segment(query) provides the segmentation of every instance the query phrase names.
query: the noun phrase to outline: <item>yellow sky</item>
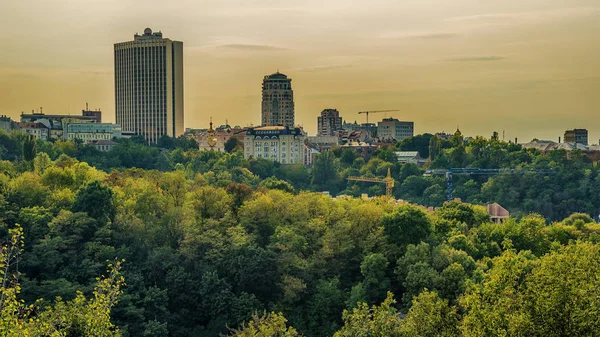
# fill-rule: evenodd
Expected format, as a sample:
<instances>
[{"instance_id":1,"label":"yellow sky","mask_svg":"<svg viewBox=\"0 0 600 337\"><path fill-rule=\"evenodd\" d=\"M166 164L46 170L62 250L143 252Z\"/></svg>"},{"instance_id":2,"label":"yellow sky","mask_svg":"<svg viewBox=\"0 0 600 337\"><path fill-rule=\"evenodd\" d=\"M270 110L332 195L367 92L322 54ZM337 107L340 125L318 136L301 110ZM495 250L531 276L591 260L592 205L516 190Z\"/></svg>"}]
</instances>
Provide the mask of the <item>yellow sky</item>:
<instances>
[{"instance_id":1,"label":"yellow sky","mask_svg":"<svg viewBox=\"0 0 600 337\"><path fill-rule=\"evenodd\" d=\"M101 108L107 121L114 121L113 43L130 40L146 27L162 31L165 37L184 42L185 127L206 127L211 115L218 125L226 121L241 126L260 123L260 98L262 77L278 69L292 78L296 105L296 120L312 134L316 131L316 118L323 108L338 108L345 120L364 122L364 115L358 116L356 111L380 109L401 109L387 116L414 121L417 133L455 130L457 124L465 134L489 136L495 130L506 135L506 139L556 139L568 128L584 127L590 129L590 142L597 143L600 136L600 38L600 3L596 0L279 0L144 0L30 0L4 2L0 15L0 113L17 118L21 111L43 108L45 113L77 113L89 102L91 108Z\"/></svg>"}]
</instances>

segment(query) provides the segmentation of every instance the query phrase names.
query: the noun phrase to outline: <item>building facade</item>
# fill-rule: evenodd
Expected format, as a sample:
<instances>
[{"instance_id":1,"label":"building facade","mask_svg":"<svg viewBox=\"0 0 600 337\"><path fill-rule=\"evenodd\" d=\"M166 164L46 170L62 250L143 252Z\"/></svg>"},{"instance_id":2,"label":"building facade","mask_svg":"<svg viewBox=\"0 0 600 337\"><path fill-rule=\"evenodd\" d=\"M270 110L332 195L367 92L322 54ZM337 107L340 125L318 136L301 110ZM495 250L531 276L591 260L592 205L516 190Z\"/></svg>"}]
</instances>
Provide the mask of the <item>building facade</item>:
<instances>
[{"instance_id":1,"label":"building facade","mask_svg":"<svg viewBox=\"0 0 600 337\"><path fill-rule=\"evenodd\" d=\"M17 124L18 129L28 135L32 135L35 139L48 140L49 138L49 128L43 124L38 122L21 122Z\"/></svg>"},{"instance_id":2,"label":"building facade","mask_svg":"<svg viewBox=\"0 0 600 337\"><path fill-rule=\"evenodd\" d=\"M116 122L121 125L123 132L132 132L138 135L144 136L149 143L156 143L161 136L177 137L183 134L184 109L183 104L183 43L164 38L161 32L154 32L149 28L145 28L143 35L134 34L134 41L118 43L114 45L115 88L116 110Z\"/></svg>"},{"instance_id":3,"label":"building facade","mask_svg":"<svg viewBox=\"0 0 600 337\"><path fill-rule=\"evenodd\" d=\"M318 117L318 127L317 136L334 136L338 130L342 130L342 119L339 115L338 110L334 109L326 109L321 112L321 116Z\"/></svg>"},{"instance_id":4,"label":"building facade","mask_svg":"<svg viewBox=\"0 0 600 337\"><path fill-rule=\"evenodd\" d=\"M107 123L71 123L67 125L66 136L67 139L72 140L78 139L87 142L98 140L111 140L114 138L121 138L122 134L120 125Z\"/></svg>"},{"instance_id":5,"label":"building facade","mask_svg":"<svg viewBox=\"0 0 600 337\"><path fill-rule=\"evenodd\" d=\"M0 116L0 130L5 130L3 131L9 132L14 128L14 124L11 118L4 115Z\"/></svg>"},{"instance_id":6,"label":"building facade","mask_svg":"<svg viewBox=\"0 0 600 337\"><path fill-rule=\"evenodd\" d=\"M286 126L264 126L266 127L250 128L246 131L246 135L244 141L244 156L246 159L253 158L260 158L278 162L282 164L289 164L302 163L304 154L304 135L299 128L290 128Z\"/></svg>"},{"instance_id":7,"label":"building facade","mask_svg":"<svg viewBox=\"0 0 600 337\"><path fill-rule=\"evenodd\" d=\"M584 145L588 145L588 130L586 129L572 129L574 130L569 130L565 131L564 138L564 142L567 143L575 143Z\"/></svg>"},{"instance_id":8,"label":"building facade","mask_svg":"<svg viewBox=\"0 0 600 337\"><path fill-rule=\"evenodd\" d=\"M94 140L89 143L92 147L93 146L100 151L107 152L105 151L109 151L114 147L119 145L120 144L111 140L102 139L100 140Z\"/></svg>"},{"instance_id":9,"label":"building facade","mask_svg":"<svg viewBox=\"0 0 600 337\"><path fill-rule=\"evenodd\" d=\"M414 122L400 121L394 118L386 118L377 124L377 135L379 139L384 140L393 140L400 141L410 137L414 136Z\"/></svg>"},{"instance_id":10,"label":"building facade","mask_svg":"<svg viewBox=\"0 0 600 337\"><path fill-rule=\"evenodd\" d=\"M291 85L291 79L284 74L278 72L264 77L262 87L262 126L286 126L290 128L294 128L295 108L294 104L293 91Z\"/></svg>"},{"instance_id":11,"label":"building facade","mask_svg":"<svg viewBox=\"0 0 600 337\"><path fill-rule=\"evenodd\" d=\"M48 137L53 140L67 140L67 133L66 131L69 124L81 124L96 123L99 117L100 119L102 114L93 116L77 115L64 115L56 114L52 115L41 113L33 113L29 114L21 114L20 121L24 123L40 123L46 126L49 130Z\"/></svg>"}]
</instances>

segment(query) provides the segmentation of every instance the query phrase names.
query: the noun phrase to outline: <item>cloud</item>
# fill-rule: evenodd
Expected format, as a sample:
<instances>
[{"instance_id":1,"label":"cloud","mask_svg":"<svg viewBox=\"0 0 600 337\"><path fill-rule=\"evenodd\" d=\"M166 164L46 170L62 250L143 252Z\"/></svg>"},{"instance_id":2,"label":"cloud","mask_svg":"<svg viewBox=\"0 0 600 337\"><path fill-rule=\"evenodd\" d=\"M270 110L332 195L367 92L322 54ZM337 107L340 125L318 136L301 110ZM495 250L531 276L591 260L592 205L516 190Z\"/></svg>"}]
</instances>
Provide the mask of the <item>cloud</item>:
<instances>
[{"instance_id":1,"label":"cloud","mask_svg":"<svg viewBox=\"0 0 600 337\"><path fill-rule=\"evenodd\" d=\"M342 64L340 65L329 65L312 67L302 68L296 70L296 71L301 72L320 72L332 70L336 69L349 68L355 66L351 64Z\"/></svg>"},{"instance_id":2,"label":"cloud","mask_svg":"<svg viewBox=\"0 0 600 337\"><path fill-rule=\"evenodd\" d=\"M565 8L546 10L522 12L502 13L493 13L454 17L446 20L450 22L459 22L477 24L496 24L522 22L535 22L543 20L551 20L577 18L589 16L595 16L600 15L600 7L571 7L569 8Z\"/></svg>"},{"instance_id":3,"label":"cloud","mask_svg":"<svg viewBox=\"0 0 600 337\"><path fill-rule=\"evenodd\" d=\"M458 36L458 34L452 33L428 33L430 34L413 35L408 37L410 37L420 39L448 39L453 38Z\"/></svg>"},{"instance_id":4,"label":"cloud","mask_svg":"<svg viewBox=\"0 0 600 337\"><path fill-rule=\"evenodd\" d=\"M446 61L457 62L482 62L499 61L507 59L505 58L507 57L499 56L476 56L472 57L462 57L452 58L446 59Z\"/></svg>"},{"instance_id":5,"label":"cloud","mask_svg":"<svg viewBox=\"0 0 600 337\"><path fill-rule=\"evenodd\" d=\"M215 46L220 49L224 49L242 51L258 52L273 51L284 51L289 49L281 47L266 45L241 44L228 44L222 45Z\"/></svg>"}]
</instances>

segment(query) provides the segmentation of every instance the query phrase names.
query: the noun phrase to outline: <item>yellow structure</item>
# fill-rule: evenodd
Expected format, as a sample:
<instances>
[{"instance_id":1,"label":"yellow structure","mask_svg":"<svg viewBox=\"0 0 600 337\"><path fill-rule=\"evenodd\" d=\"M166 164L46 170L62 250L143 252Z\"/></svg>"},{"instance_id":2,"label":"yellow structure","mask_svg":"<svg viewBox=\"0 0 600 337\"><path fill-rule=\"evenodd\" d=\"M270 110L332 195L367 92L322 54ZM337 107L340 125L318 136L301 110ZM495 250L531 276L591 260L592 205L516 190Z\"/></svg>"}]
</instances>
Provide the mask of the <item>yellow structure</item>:
<instances>
[{"instance_id":1,"label":"yellow structure","mask_svg":"<svg viewBox=\"0 0 600 337\"><path fill-rule=\"evenodd\" d=\"M382 179L380 178L361 177L351 176L347 178L347 180L354 181L370 182L377 183L385 183L386 185L386 196L388 197L392 197L392 191L395 184L395 180L391 177L391 172L389 167L387 177Z\"/></svg>"}]
</instances>

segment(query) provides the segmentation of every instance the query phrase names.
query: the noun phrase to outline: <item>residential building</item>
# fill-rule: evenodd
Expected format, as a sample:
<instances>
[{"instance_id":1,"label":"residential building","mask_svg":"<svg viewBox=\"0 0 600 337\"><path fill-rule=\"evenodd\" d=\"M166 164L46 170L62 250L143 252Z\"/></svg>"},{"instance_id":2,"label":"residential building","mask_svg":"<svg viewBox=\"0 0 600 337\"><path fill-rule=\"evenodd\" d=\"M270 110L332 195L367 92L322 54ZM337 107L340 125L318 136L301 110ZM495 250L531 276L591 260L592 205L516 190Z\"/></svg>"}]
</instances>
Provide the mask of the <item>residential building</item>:
<instances>
[{"instance_id":1,"label":"residential building","mask_svg":"<svg viewBox=\"0 0 600 337\"><path fill-rule=\"evenodd\" d=\"M508 211L497 203L492 203L494 204L488 204L486 207L487 211L490 216L490 220L495 223L500 224L507 220L510 216L510 215L509 211Z\"/></svg>"},{"instance_id":2,"label":"residential building","mask_svg":"<svg viewBox=\"0 0 600 337\"><path fill-rule=\"evenodd\" d=\"M5 130L3 131L10 132L14 127L14 123L11 118L4 115L0 116L0 130Z\"/></svg>"},{"instance_id":3,"label":"residential building","mask_svg":"<svg viewBox=\"0 0 600 337\"><path fill-rule=\"evenodd\" d=\"M116 142L111 140L101 139L99 140L94 140L89 143L91 145L95 147L99 150L105 152L110 150L114 147L120 144Z\"/></svg>"},{"instance_id":4,"label":"residential building","mask_svg":"<svg viewBox=\"0 0 600 337\"><path fill-rule=\"evenodd\" d=\"M575 143L584 145L588 146L588 130L586 129L572 129L574 130L569 130L565 131L564 138L564 142L567 143Z\"/></svg>"},{"instance_id":5,"label":"residential building","mask_svg":"<svg viewBox=\"0 0 600 337\"><path fill-rule=\"evenodd\" d=\"M378 147L374 145L368 143L357 141L355 142L349 142L341 146L342 150L349 149L350 149L354 151L360 156L364 158L364 159L368 161L373 154L378 150Z\"/></svg>"},{"instance_id":6,"label":"residential building","mask_svg":"<svg viewBox=\"0 0 600 337\"><path fill-rule=\"evenodd\" d=\"M123 132L131 132L144 137L150 143L156 143L161 136L177 137L183 134L184 129L183 84L183 43L164 38L161 32L154 32L147 27L142 35L134 34L134 40L114 44L115 93L116 107L116 123L121 125Z\"/></svg>"},{"instance_id":7,"label":"residential building","mask_svg":"<svg viewBox=\"0 0 600 337\"><path fill-rule=\"evenodd\" d=\"M285 164L303 163L304 135L299 128L291 128L287 126L264 126L256 128L249 128L246 132L244 143L244 158L262 158Z\"/></svg>"},{"instance_id":8,"label":"residential building","mask_svg":"<svg viewBox=\"0 0 600 337\"><path fill-rule=\"evenodd\" d=\"M377 126L377 135L379 139L386 140L391 140L400 141L410 137L414 136L414 122L400 121L394 118L384 118Z\"/></svg>"},{"instance_id":9,"label":"residential building","mask_svg":"<svg viewBox=\"0 0 600 337\"><path fill-rule=\"evenodd\" d=\"M304 142L303 153L303 161L302 161L304 165L310 165L314 162L316 155L320 154L322 150L317 146L307 141Z\"/></svg>"},{"instance_id":10,"label":"residential building","mask_svg":"<svg viewBox=\"0 0 600 337\"><path fill-rule=\"evenodd\" d=\"M284 74L278 72L264 77L262 87L262 126L286 126L290 128L294 128L295 109L294 104L293 91L291 85L291 79Z\"/></svg>"},{"instance_id":11,"label":"residential building","mask_svg":"<svg viewBox=\"0 0 600 337\"><path fill-rule=\"evenodd\" d=\"M22 113L19 121L27 123L36 122L44 125L49 129L48 139L57 140L67 140L67 133L64 132L69 124L74 123L82 124L87 123L96 123L101 116L101 111L99 115L90 115L86 116L82 115L54 114L48 114L31 112L31 114L26 114Z\"/></svg>"},{"instance_id":12,"label":"residential building","mask_svg":"<svg viewBox=\"0 0 600 337\"><path fill-rule=\"evenodd\" d=\"M342 130L342 119L339 114L338 110L334 109L326 109L321 112L321 116L318 117L318 127L317 136L334 136L338 130Z\"/></svg>"},{"instance_id":13,"label":"residential building","mask_svg":"<svg viewBox=\"0 0 600 337\"><path fill-rule=\"evenodd\" d=\"M90 142L96 140L111 140L115 138L121 138L122 134L120 125L108 123L71 123L67 125L66 138L70 140L78 139L86 142Z\"/></svg>"},{"instance_id":14,"label":"residential building","mask_svg":"<svg viewBox=\"0 0 600 337\"><path fill-rule=\"evenodd\" d=\"M18 129L27 134L31 135L37 139L45 140L49 140L49 129L44 124L37 122L21 122L17 124Z\"/></svg>"}]
</instances>

